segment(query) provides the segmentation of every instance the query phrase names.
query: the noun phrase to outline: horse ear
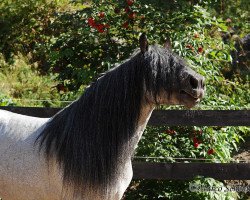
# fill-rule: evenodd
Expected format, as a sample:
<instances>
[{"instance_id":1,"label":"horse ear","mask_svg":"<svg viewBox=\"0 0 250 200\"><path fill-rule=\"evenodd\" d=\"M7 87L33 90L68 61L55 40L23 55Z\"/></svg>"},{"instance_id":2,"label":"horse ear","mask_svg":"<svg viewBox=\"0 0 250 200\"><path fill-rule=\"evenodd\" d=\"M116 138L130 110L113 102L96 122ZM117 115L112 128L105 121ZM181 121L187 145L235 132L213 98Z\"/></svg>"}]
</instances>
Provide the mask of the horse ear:
<instances>
[{"instance_id":1,"label":"horse ear","mask_svg":"<svg viewBox=\"0 0 250 200\"><path fill-rule=\"evenodd\" d=\"M139 41L141 52L144 54L148 49L148 41L145 33L142 33L140 36Z\"/></svg>"},{"instance_id":2,"label":"horse ear","mask_svg":"<svg viewBox=\"0 0 250 200\"><path fill-rule=\"evenodd\" d=\"M170 38L166 38L166 40L164 46L166 49L172 49L172 47L171 43Z\"/></svg>"}]
</instances>

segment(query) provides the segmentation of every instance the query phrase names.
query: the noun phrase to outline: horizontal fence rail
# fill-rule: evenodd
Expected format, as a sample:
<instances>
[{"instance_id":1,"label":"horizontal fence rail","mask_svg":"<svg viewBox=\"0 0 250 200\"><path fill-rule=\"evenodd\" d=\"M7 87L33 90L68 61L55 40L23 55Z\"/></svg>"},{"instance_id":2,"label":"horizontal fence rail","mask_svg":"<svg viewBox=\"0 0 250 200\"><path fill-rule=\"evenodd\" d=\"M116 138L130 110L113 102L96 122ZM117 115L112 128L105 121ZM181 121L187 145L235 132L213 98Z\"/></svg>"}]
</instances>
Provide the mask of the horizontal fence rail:
<instances>
[{"instance_id":1,"label":"horizontal fence rail","mask_svg":"<svg viewBox=\"0 0 250 200\"><path fill-rule=\"evenodd\" d=\"M175 180L190 180L197 176L210 177L221 180L250 180L250 163L196 163L165 163L143 162L133 162L134 179L151 179L164 180L168 179ZM164 125L173 126L214 126L250 126L250 110L155 110L148 124L152 126L160 126ZM37 117L47 118L52 116L62 109L58 108L50 108L28 107L0 107L0 109L6 110L21 114Z\"/></svg>"},{"instance_id":2,"label":"horizontal fence rail","mask_svg":"<svg viewBox=\"0 0 250 200\"><path fill-rule=\"evenodd\" d=\"M133 167L134 179L150 179L165 180L169 179L174 180L190 180L196 177L197 175L207 177L211 177L215 179L222 180L250 180L250 163L161 163L139 162L133 162Z\"/></svg>"},{"instance_id":3,"label":"horizontal fence rail","mask_svg":"<svg viewBox=\"0 0 250 200\"><path fill-rule=\"evenodd\" d=\"M174 125L189 126L249 126L250 124L250 110L156 110L153 114L149 122L149 124L154 126L167 125L176 126Z\"/></svg>"},{"instance_id":4,"label":"horizontal fence rail","mask_svg":"<svg viewBox=\"0 0 250 200\"><path fill-rule=\"evenodd\" d=\"M148 125L155 126L164 126L162 125L171 126L250 126L250 110L155 110L152 115L149 121ZM58 108L50 108L28 107L0 107L0 109L8 110L16 113L23 114L31 116L40 117L44 118L52 116L62 109Z\"/></svg>"},{"instance_id":5,"label":"horizontal fence rail","mask_svg":"<svg viewBox=\"0 0 250 200\"><path fill-rule=\"evenodd\" d=\"M20 114L36 117L45 118L49 118L51 117L61 110L61 108L51 108L33 107L17 107L5 106L7 107L0 106L0 110L1 109L9 111Z\"/></svg>"}]
</instances>

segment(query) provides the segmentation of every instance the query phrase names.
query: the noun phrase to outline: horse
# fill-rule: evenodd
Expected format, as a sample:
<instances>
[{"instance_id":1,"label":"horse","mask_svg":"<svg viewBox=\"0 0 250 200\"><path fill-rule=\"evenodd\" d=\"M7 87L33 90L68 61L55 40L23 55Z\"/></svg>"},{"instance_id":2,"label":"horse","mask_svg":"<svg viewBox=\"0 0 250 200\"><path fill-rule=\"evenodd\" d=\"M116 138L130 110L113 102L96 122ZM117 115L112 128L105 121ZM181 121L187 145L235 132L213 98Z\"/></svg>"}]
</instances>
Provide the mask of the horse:
<instances>
[{"instance_id":1,"label":"horse","mask_svg":"<svg viewBox=\"0 0 250 200\"><path fill-rule=\"evenodd\" d=\"M189 108L193 107L203 98L205 90L204 77L191 69L185 60L172 51L169 43L163 47L157 44L150 45L144 32L139 38L138 47L130 58L115 66L97 79L85 90L82 96L50 118L38 118L17 114L7 111L0 110L0 197L4 200L115 200L121 199L133 176L131 161L137 145L141 137L149 119L154 109L161 104L168 105L183 105Z\"/></svg>"}]
</instances>

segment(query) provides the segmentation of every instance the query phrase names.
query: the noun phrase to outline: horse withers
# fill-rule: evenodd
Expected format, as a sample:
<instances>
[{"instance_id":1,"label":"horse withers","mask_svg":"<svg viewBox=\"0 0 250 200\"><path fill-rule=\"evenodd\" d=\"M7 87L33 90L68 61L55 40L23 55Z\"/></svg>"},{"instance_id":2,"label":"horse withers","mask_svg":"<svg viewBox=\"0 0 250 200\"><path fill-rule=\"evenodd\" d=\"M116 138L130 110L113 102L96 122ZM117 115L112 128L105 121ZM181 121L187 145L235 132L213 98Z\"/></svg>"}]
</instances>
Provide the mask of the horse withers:
<instances>
[{"instance_id":1,"label":"horse withers","mask_svg":"<svg viewBox=\"0 0 250 200\"><path fill-rule=\"evenodd\" d=\"M204 95L204 78L192 70L182 58L172 52L169 44L164 47L157 45L149 45L145 34L141 34L139 41L139 47L131 57L104 74L88 87L80 98L58 113L50 119L35 118L0 110L0 197L6 200L120 200L129 184L132 178L132 169L131 160L134 152L154 108L160 104L171 105L180 104L190 108L196 105Z\"/></svg>"}]
</instances>

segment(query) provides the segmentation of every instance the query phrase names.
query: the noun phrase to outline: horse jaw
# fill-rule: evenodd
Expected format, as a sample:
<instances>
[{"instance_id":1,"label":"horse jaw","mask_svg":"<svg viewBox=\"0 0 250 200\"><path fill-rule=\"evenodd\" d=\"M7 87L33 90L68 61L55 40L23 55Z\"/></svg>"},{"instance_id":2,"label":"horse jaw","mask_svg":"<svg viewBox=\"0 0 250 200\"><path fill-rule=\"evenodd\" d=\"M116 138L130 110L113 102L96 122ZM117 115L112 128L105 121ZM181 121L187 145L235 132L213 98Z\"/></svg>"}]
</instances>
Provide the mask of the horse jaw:
<instances>
[{"instance_id":1,"label":"horse jaw","mask_svg":"<svg viewBox=\"0 0 250 200\"><path fill-rule=\"evenodd\" d=\"M157 106L155 105L168 105L166 106L173 105L181 105L182 103L182 101L178 92L171 92L171 94L167 93L163 88L160 92L160 94L155 98L152 93L148 92L146 94L145 99L145 103L146 101L144 108L145 106L144 111L143 108L141 113L147 113L147 110L152 109L153 109ZM148 109L145 110L145 108L146 108Z\"/></svg>"}]
</instances>

